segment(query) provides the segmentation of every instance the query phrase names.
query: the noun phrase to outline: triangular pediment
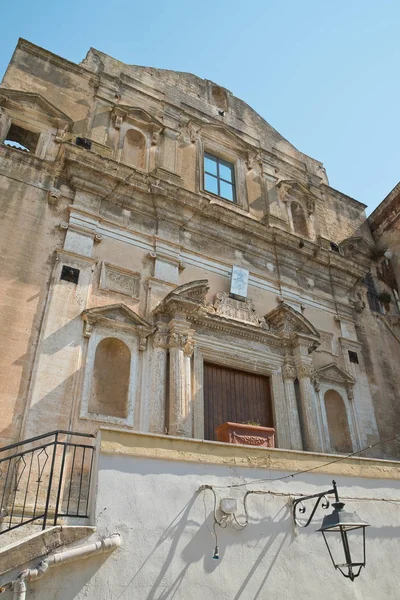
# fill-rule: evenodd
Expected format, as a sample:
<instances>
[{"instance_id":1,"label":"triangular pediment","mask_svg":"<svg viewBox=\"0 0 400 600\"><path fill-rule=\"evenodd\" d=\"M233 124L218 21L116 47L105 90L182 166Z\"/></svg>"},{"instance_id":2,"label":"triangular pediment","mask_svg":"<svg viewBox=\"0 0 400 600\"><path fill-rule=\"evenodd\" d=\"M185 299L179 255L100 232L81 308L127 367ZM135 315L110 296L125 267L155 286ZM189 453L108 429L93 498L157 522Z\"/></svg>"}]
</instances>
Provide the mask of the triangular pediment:
<instances>
[{"instance_id":1,"label":"triangular pediment","mask_svg":"<svg viewBox=\"0 0 400 600\"><path fill-rule=\"evenodd\" d=\"M150 323L149 323L124 304L115 304L106 306L96 307L83 311L82 317L85 322L91 326L98 322L110 326L139 329L142 332L150 333L153 329Z\"/></svg>"},{"instance_id":2,"label":"triangular pediment","mask_svg":"<svg viewBox=\"0 0 400 600\"><path fill-rule=\"evenodd\" d=\"M355 384L355 379L343 369L334 363L330 363L320 368L316 372L317 377L321 380L326 380L331 381L336 383L347 384Z\"/></svg>"},{"instance_id":3,"label":"triangular pediment","mask_svg":"<svg viewBox=\"0 0 400 600\"><path fill-rule=\"evenodd\" d=\"M287 304L283 302L269 313L265 316L265 320L269 326L271 331L279 333L291 334L295 333L310 336L316 339L320 339L320 335L316 328L299 312Z\"/></svg>"},{"instance_id":4,"label":"triangular pediment","mask_svg":"<svg viewBox=\"0 0 400 600\"><path fill-rule=\"evenodd\" d=\"M301 183L295 180L282 180L277 184L277 188L280 190L281 194L285 196L293 194L294 197L302 196L308 198L315 198L314 194L305 186Z\"/></svg>"},{"instance_id":5,"label":"triangular pediment","mask_svg":"<svg viewBox=\"0 0 400 600\"><path fill-rule=\"evenodd\" d=\"M152 125L158 129L162 129L164 127L162 123L156 118L152 115L143 109L139 107L134 107L127 105L115 105L113 109L113 115L116 116L118 115L123 117L124 119L131 120L148 125Z\"/></svg>"},{"instance_id":6,"label":"triangular pediment","mask_svg":"<svg viewBox=\"0 0 400 600\"><path fill-rule=\"evenodd\" d=\"M253 146L248 144L240 137L225 126L221 124L204 124L199 129L199 133L205 133L208 139L215 139L216 141L224 143L225 142L229 145L234 144L236 149L240 149L244 151L254 150Z\"/></svg>"},{"instance_id":7,"label":"triangular pediment","mask_svg":"<svg viewBox=\"0 0 400 600\"><path fill-rule=\"evenodd\" d=\"M42 114L47 118L60 120L66 123L72 123L72 119L44 98L39 94L30 92L26 92L18 90L12 90L2 88L4 89L0 89L0 105L5 106L10 105L10 108L25 108L31 111L33 110Z\"/></svg>"}]
</instances>

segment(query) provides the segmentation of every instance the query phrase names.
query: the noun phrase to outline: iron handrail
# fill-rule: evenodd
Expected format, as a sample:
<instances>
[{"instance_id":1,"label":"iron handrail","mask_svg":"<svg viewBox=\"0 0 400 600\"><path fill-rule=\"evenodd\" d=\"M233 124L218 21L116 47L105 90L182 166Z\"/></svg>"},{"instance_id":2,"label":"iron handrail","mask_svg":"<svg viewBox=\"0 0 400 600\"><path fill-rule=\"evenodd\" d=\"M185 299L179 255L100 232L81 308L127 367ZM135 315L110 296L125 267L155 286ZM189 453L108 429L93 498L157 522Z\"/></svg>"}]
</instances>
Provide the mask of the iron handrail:
<instances>
[{"instance_id":1,"label":"iron handrail","mask_svg":"<svg viewBox=\"0 0 400 600\"><path fill-rule=\"evenodd\" d=\"M81 440L75 442L70 439L76 437L94 439L96 435L65 430L57 430L14 443L0 449L0 452L15 451L0 459L0 534L42 519L42 529L45 529L50 515L54 513L53 524L56 525L59 517L70 517L89 518L88 509L94 459L95 444L86 444ZM69 439L59 438L67 435ZM28 445L32 447L22 448Z\"/></svg>"},{"instance_id":2,"label":"iron handrail","mask_svg":"<svg viewBox=\"0 0 400 600\"><path fill-rule=\"evenodd\" d=\"M30 443L53 436L57 434L63 434L72 436L76 436L92 438L96 437L94 434L82 433L65 430L56 430L51 432L37 436L8 445L9 446L0 447L0 452L4 451L23 445Z\"/></svg>"}]
</instances>

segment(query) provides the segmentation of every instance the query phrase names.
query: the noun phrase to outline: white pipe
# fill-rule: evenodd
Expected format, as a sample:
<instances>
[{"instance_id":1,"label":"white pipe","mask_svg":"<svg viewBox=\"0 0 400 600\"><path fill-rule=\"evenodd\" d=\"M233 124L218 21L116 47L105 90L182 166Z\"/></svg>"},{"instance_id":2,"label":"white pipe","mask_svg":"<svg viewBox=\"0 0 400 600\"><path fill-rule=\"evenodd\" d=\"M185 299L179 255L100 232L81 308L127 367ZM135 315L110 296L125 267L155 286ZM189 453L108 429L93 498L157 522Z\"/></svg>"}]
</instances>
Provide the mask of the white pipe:
<instances>
[{"instance_id":1,"label":"white pipe","mask_svg":"<svg viewBox=\"0 0 400 600\"><path fill-rule=\"evenodd\" d=\"M13 600L25 600L26 596L26 581L33 581L42 578L49 568L77 560L78 558L82 559L96 554L107 553L112 551L121 545L121 536L117 533L93 543L52 554L38 564L36 568L23 570L18 576L16 580L6 583L0 589L0 594L8 589L13 589Z\"/></svg>"}]
</instances>

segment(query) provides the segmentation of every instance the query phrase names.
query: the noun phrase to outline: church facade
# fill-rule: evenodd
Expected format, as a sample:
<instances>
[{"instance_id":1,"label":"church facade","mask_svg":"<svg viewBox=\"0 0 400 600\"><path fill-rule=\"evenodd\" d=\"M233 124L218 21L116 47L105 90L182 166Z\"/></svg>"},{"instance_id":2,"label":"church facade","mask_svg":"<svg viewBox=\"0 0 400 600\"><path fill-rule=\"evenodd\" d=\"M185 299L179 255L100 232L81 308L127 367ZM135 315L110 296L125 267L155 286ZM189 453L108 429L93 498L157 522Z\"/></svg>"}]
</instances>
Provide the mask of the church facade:
<instances>
[{"instance_id":1,"label":"church facade","mask_svg":"<svg viewBox=\"0 0 400 600\"><path fill-rule=\"evenodd\" d=\"M255 468L264 469L263 457L272 456L271 468L283 472L301 470L302 461L320 456L360 453L367 463L354 462L355 477L362 477L363 464L371 477L383 477L378 458L393 466L398 458L400 322L399 302L396 253L365 217L365 205L330 186L323 164L296 149L244 102L217 84L185 73L126 65L92 48L78 66L26 41L20 39L0 88L0 186L2 219L0 303L1 361L0 379L1 447L57 430L94 434L101 428L102 452L130 447L129 438L159 459L158 443L190 464L199 440L209 449L197 460L233 466L235 453L246 452L239 467L251 466L251 451L225 444L217 430L227 423L236 423L236 443L253 445ZM144 586L140 598L169 597ZM343 477L352 477L351 458L349 465ZM219 459L205 459L214 449ZM290 461L278 462L279 451ZM119 519L128 509L121 504ZM161 483L152 482L162 495Z\"/></svg>"}]
</instances>

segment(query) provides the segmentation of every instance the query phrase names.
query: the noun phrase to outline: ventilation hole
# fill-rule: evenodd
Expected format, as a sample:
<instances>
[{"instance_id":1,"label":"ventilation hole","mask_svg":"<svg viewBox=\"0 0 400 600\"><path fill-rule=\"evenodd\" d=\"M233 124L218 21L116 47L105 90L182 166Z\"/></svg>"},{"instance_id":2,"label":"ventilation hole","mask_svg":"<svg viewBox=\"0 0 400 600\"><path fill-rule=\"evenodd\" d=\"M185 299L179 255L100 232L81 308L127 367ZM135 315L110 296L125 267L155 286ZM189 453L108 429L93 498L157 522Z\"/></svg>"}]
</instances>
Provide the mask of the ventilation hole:
<instances>
[{"instance_id":1,"label":"ventilation hole","mask_svg":"<svg viewBox=\"0 0 400 600\"><path fill-rule=\"evenodd\" d=\"M359 364L358 356L356 352L352 351L348 351L349 359L351 363Z\"/></svg>"},{"instance_id":2,"label":"ventilation hole","mask_svg":"<svg viewBox=\"0 0 400 600\"><path fill-rule=\"evenodd\" d=\"M340 251L339 246L335 243L331 241L330 243L330 247L333 252L340 253Z\"/></svg>"},{"instance_id":3,"label":"ventilation hole","mask_svg":"<svg viewBox=\"0 0 400 600\"><path fill-rule=\"evenodd\" d=\"M78 283L79 277L80 272L79 269L73 268L69 266L63 265L60 279L69 282L76 284Z\"/></svg>"}]
</instances>

